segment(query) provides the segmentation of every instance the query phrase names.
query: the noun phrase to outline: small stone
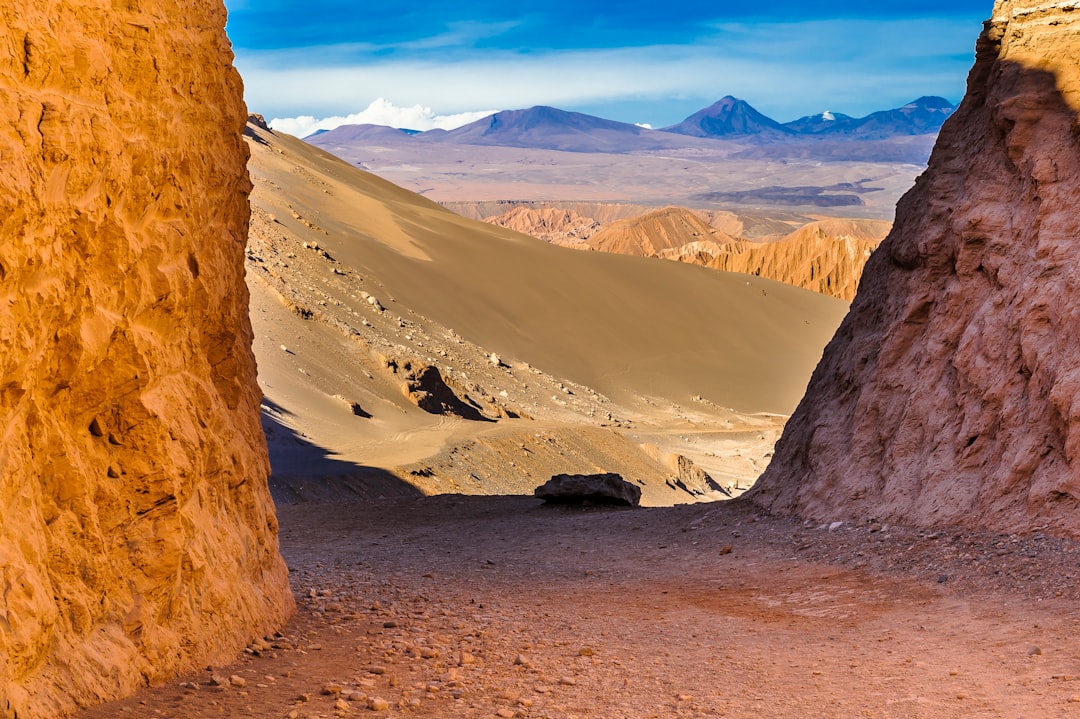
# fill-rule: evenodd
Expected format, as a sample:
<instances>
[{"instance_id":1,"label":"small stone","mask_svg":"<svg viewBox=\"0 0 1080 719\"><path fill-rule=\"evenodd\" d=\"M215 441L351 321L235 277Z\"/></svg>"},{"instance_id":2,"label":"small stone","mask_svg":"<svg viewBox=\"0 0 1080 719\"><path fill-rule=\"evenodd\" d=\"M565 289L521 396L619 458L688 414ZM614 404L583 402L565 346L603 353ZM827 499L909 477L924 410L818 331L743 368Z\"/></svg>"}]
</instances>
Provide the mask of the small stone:
<instances>
[{"instance_id":1,"label":"small stone","mask_svg":"<svg viewBox=\"0 0 1080 719\"><path fill-rule=\"evenodd\" d=\"M828 527L828 531L832 532L838 530L845 524L841 521L837 521L829 524Z\"/></svg>"},{"instance_id":2,"label":"small stone","mask_svg":"<svg viewBox=\"0 0 1080 719\"><path fill-rule=\"evenodd\" d=\"M531 666L531 665L527 658L522 654L518 654L515 658L513 664L519 666L523 666L527 667Z\"/></svg>"},{"instance_id":3,"label":"small stone","mask_svg":"<svg viewBox=\"0 0 1080 719\"><path fill-rule=\"evenodd\" d=\"M1080 695L1072 695L1068 700L1069 703L1080 703Z\"/></svg>"},{"instance_id":4,"label":"small stone","mask_svg":"<svg viewBox=\"0 0 1080 719\"><path fill-rule=\"evenodd\" d=\"M340 695L344 691L344 687L342 685L335 683L326 683L322 688L322 694L327 695Z\"/></svg>"},{"instance_id":5,"label":"small stone","mask_svg":"<svg viewBox=\"0 0 1080 719\"><path fill-rule=\"evenodd\" d=\"M564 676L559 679L559 684L566 686L577 686L577 681L574 677Z\"/></svg>"},{"instance_id":6,"label":"small stone","mask_svg":"<svg viewBox=\"0 0 1080 719\"><path fill-rule=\"evenodd\" d=\"M349 704L344 698L340 698L336 700L334 706L336 710L343 711L349 709Z\"/></svg>"},{"instance_id":7,"label":"small stone","mask_svg":"<svg viewBox=\"0 0 1080 719\"><path fill-rule=\"evenodd\" d=\"M368 699L368 708L373 711L380 712L389 710L390 705L388 701L380 697L372 697Z\"/></svg>"},{"instance_id":8,"label":"small stone","mask_svg":"<svg viewBox=\"0 0 1080 719\"><path fill-rule=\"evenodd\" d=\"M372 666L367 669L368 673L377 675L381 675L386 674L387 668L383 666Z\"/></svg>"},{"instance_id":9,"label":"small stone","mask_svg":"<svg viewBox=\"0 0 1080 719\"><path fill-rule=\"evenodd\" d=\"M496 715L502 719L513 719L515 716L515 711L508 709L505 708L497 710Z\"/></svg>"},{"instance_id":10,"label":"small stone","mask_svg":"<svg viewBox=\"0 0 1080 719\"><path fill-rule=\"evenodd\" d=\"M421 647L419 651L421 657L425 659L431 659L438 658L440 654L439 650L434 648L428 647Z\"/></svg>"},{"instance_id":11,"label":"small stone","mask_svg":"<svg viewBox=\"0 0 1080 719\"><path fill-rule=\"evenodd\" d=\"M579 656L588 657L594 656L595 652L594 648L588 647L584 647L579 650Z\"/></svg>"},{"instance_id":12,"label":"small stone","mask_svg":"<svg viewBox=\"0 0 1080 719\"><path fill-rule=\"evenodd\" d=\"M459 662L462 666L475 664L476 660L475 656L468 652L462 652L460 662Z\"/></svg>"},{"instance_id":13,"label":"small stone","mask_svg":"<svg viewBox=\"0 0 1080 719\"><path fill-rule=\"evenodd\" d=\"M226 677L217 674L213 674L210 678L210 685L217 687L226 687L229 685L229 681Z\"/></svg>"},{"instance_id":14,"label":"small stone","mask_svg":"<svg viewBox=\"0 0 1080 719\"><path fill-rule=\"evenodd\" d=\"M397 628L399 625L397 621L392 620L388 620L383 623L383 627L388 629L393 628Z\"/></svg>"},{"instance_id":15,"label":"small stone","mask_svg":"<svg viewBox=\"0 0 1080 719\"><path fill-rule=\"evenodd\" d=\"M719 555L727 555L732 553L733 549L732 545L729 544L722 547L719 551Z\"/></svg>"},{"instance_id":16,"label":"small stone","mask_svg":"<svg viewBox=\"0 0 1080 719\"><path fill-rule=\"evenodd\" d=\"M1041 648L1037 646L1031 646L1027 652L1029 656L1041 656L1042 652Z\"/></svg>"},{"instance_id":17,"label":"small stone","mask_svg":"<svg viewBox=\"0 0 1080 719\"><path fill-rule=\"evenodd\" d=\"M229 680L229 682L233 687L242 688L246 687L247 683L246 679L238 675L232 675Z\"/></svg>"}]
</instances>

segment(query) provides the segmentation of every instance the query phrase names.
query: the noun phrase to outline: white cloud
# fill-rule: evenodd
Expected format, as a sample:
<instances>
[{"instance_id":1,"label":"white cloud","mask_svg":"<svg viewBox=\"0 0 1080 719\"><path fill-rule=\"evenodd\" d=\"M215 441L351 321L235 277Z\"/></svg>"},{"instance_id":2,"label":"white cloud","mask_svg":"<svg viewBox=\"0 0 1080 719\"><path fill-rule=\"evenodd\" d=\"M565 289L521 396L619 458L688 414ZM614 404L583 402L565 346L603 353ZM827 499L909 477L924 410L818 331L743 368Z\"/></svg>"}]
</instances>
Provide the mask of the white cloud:
<instances>
[{"instance_id":1,"label":"white cloud","mask_svg":"<svg viewBox=\"0 0 1080 719\"><path fill-rule=\"evenodd\" d=\"M652 125L648 123L633 123L637 126L646 129L653 129Z\"/></svg>"},{"instance_id":2,"label":"white cloud","mask_svg":"<svg viewBox=\"0 0 1080 719\"><path fill-rule=\"evenodd\" d=\"M363 111L345 116L335 116L318 119L313 116L301 116L285 118L274 118L268 122L271 128L302 138L310 135L319 130L331 130L343 125L368 124L423 131L434 129L451 130L494 114L497 111L477 111L443 115L436 115L432 109L418 104L411 107L399 107L384 98L379 98L372 102Z\"/></svg>"},{"instance_id":3,"label":"white cloud","mask_svg":"<svg viewBox=\"0 0 1080 719\"><path fill-rule=\"evenodd\" d=\"M966 23L917 21L874 22L835 20L810 23L757 26L724 24L692 45L550 51L519 53L502 50L450 53L437 61L401 55L360 59L337 54L334 48L306 48L302 55L294 51L255 51L236 56L251 111L277 115L330 115L367 104L374 97L390 98L404 106L418 103L422 120L425 106L438 107L441 112L468 114L477 107L525 108L540 104L572 109L633 102L638 109L649 103L656 108L656 117L645 117L653 125L672 123L728 94L742 97L776 120L787 121L830 106L854 117L895 106L919 96L938 94L954 100L962 93L976 31ZM410 121L393 118L374 122L410 127ZM412 121L414 129L424 129L417 119Z\"/></svg>"}]
</instances>

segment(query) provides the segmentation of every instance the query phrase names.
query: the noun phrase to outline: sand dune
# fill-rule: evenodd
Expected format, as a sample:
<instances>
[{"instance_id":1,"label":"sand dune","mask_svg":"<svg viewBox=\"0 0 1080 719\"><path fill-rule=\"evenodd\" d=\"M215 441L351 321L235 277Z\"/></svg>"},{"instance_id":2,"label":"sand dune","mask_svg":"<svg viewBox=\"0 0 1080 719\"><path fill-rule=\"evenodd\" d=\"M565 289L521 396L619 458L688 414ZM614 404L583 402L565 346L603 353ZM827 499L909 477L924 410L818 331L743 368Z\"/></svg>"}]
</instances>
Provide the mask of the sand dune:
<instances>
[{"instance_id":1,"label":"sand dune","mask_svg":"<svg viewBox=\"0 0 1080 719\"><path fill-rule=\"evenodd\" d=\"M717 433L755 431L757 457L766 455L783 419L754 413L787 414L793 409L824 346L846 309L845 303L771 281L643 258L570 251L505 229L467 219L292 138L249 127L254 183L249 269L256 343L276 476L303 472L354 478L365 473L388 491L404 482L436 491L422 471L426 460L494 434L535 435L540 422L597 427L595 443L631 471L653 460L660 485L666 470L640 446L633 433L648 432L653 445L682 431L681 446L713 472L726 473L720 437L701 434L709 426ZM494 423L428 413L411 400L407 366L437 366L449 390ZM552 440L565 457L575 456L574 442L555 431ZM473 469L453 475L460 486L488 460L477 458ZM578 463L600 469L598 455ZM441 464L437 476L451 476Z\"/></svg>"}]
</instances>

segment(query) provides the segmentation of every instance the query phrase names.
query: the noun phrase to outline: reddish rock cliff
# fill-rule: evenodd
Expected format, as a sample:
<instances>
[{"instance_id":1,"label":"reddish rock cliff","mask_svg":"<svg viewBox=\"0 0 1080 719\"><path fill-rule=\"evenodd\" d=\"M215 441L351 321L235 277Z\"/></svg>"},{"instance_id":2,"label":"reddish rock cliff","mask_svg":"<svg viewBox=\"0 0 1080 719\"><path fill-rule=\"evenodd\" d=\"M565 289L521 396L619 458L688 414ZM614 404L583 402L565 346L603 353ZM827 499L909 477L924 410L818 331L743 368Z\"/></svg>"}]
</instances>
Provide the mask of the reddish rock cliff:
<instances>
[{"instance_id":1,"label":"reddish rock cliff","mask_svg":"<svg viewBox=\"0 0 1080 719\"><path fill-rule=\"evenodd\" d=\"M225 12L220 0L63 1L0 6L0 36L6 49L0 60L0 269L0 507L0 716L51 717L75 705L112 697L184 669L233 656L254 636L278 626L293 608L285 568L277 550L275 516L265 483L269 467L261 429L243 266L248 214L241 85L224 32Z\"/></svg>"},{"instance_id":2,"label":"reddish rock cliff","mask_svg":"<svg viewBox=\"0 0 1080 719\"><path fill-rule=\"evenodd\" d=\"M771 509L822 519L886 519L922 525L960 525L1012 532L1048 527L1057 532L1080 536L1080 355L1072 341L1080 335L1080 240L1080 144L1077 125L1080 106L1080 15L1074 4L1018 0L998 2L979 42L963 105L942 131L928 169L898 206L896 227L870 260L851 310L817 368L804 400L788 425L772 463L752 493L753 500Z\"/></svg>"}]
</instances>

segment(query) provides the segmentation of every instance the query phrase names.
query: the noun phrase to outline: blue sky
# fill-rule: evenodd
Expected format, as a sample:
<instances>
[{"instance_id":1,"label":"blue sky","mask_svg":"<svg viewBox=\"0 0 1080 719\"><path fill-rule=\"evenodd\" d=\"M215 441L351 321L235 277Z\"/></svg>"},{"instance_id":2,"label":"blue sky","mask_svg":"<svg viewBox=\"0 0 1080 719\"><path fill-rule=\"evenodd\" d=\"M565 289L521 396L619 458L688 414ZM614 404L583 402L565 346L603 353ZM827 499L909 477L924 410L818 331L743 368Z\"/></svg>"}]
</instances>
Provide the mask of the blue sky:
<instances>
[{"instance_id":1,"label":"blue sky","mask_svg":"<svg viewBox=\"0 0 1080 719\"><path fill-rule=\"evenodd\" d=\"M546 104L629 122L668 126L727 94L739 96L781 122L828 109L854 115L894 107L927 93L959 101L981 23L993 8L991 0L948 2L900 1L807 3L785 0L758 3L562 0L533 3L481 0L395 2L362 0L225 0L230 13L228 29L246 85L249 108L272 118L348 116L369 109L368 120L385 115L390 122L421 124L452 114L459 123L481 112Z\"/></svg>"}]
</instances>

